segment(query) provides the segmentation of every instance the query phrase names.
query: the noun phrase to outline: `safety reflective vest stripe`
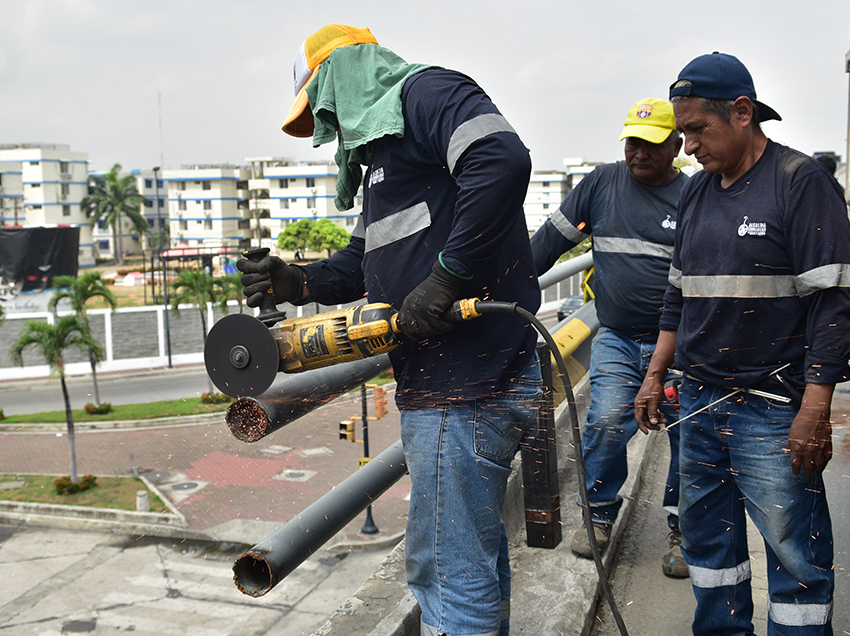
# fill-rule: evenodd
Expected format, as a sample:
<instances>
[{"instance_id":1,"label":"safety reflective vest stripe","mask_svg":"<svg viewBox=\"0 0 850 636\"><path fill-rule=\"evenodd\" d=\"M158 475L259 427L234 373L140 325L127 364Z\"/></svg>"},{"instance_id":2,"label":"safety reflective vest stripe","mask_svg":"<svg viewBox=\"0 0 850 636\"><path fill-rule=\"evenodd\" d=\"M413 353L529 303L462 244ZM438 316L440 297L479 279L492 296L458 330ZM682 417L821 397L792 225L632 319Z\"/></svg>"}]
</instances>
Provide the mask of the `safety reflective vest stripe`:
<instances>
[{"instance_id":1,"label":"safety reflective vest stripe","mask_svg":"<svg viewBox=\"0 0 850 636\"><path fill-rule=\"evenodd\" d=\"M574 243L579 243L587 238L589 234L581 232L571 223L567 219L562 213L556 212L549 219L553 226L568 240Z\"/></svg>"},{"instance_id":2,"label":"safety reflective vest stripe","mask_svg":"<svg viewBox=\"0 0 850 636\"><path fill-rule=\"evenodd\" d=\"M697 566L689 565L689 570L691 581L693 586L703 588L713 588L736 585L744 581L751 579L751 573L750 562L748 560L732 568L720 569L713 569Z\"/></svg>"},{"instance_id":3,"label":"safety reflective vest stripe","mask_svg":"<svg viewBox=\"0 0 850 636\"><path fill-rule=\"evenodd\" d=\"M622 253L633 255L642 255L672 259L673 246L649 242L633 238L603 237L595 236L593 242L593 252Z\"/></svg>"},{"instance_id":4,"label":"safety reflective vest stripe","mask_svg":"<svg viewBox=\"0 0 850 636\"><path fill-rule=\"evenodd\" d=\"M392 214L368 225L365 234L365 252L369 252L412 235L430 226L431 220L428 204L424 201L411 207Z\"/></svg>"},{"instance_id":5,"label":"safety reflective vest stripe","mask_svg":"<svg viewBox=\"0 0 850 636\"><path fill-rule=\"evenodd\" d=\"M850 265L842 264L834 264L812 269L798 276L780 275L753 276L733 275L711 276L683 276L681 270L671 267L668 280L674 286L681 289L684 297L773 298L802 297L817 291L834 287L850 287Z\"/></svg>"},{"instance_id":6,"label":"safety reflective vest stripe","mask_svg":"<svg viewBox=\"0 0 850 636\"><path fill-rule=\"evenodd\" d=\"M791 626L825 625L831 619L833 611L833 603L823 604L808 604L776 603L768 601L768 608L769 617L775 623Z\"/></svg>"}]
</instances>

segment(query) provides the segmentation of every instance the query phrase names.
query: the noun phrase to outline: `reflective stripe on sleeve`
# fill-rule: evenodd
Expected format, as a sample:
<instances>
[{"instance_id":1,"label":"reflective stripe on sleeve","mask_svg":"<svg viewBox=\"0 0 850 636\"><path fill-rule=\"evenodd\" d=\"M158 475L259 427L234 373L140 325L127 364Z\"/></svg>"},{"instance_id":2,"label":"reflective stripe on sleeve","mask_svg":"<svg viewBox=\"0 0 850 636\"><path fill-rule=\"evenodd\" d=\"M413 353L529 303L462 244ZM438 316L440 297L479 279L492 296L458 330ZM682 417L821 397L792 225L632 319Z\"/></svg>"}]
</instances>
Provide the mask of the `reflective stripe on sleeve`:
<instances>
[{"instance_id":1,"label":"reflective stripe on sleeve","mask_svg":"<svg viewBox=\"0 0 850 636\"><path fill-rule=\"evenodd\" d=\"M802 627L812 625L826 625L832 617L833 611L833 603L823 604L808 604L774 603L769 600L768 605L769 618L774 622L781 625Z\"/></svg>"},{"instance_id":2,"label":"reflective stripe on sleeve","mask_svg":"<svg viewBox=\"0 0 850 636\"><path fill-rule=\"evenodd\" d=\"M670 284L678 289L682 288L682 271L676 268L671 265L668 275L668 281Z\"/></svg>"},{"instance_id":3,"label":"reflective stripe on sleeve","mask_svg":"<svg viewBox=\"0 0 850 636\"><path fill-rule=\"evenodd\" d=\"M351 234L354 237L361 238L365 238L366 234L364 227L364 224L362 215L363 214L359 215L354 229Z\"/></svg>"},{"instance_id":4,"label":"reflective stripe on sleeve","mask_svg":"<svg viewBox=\"0 0 850 636\"><path fill-rule=\"evenodd\" d=\"M550 216L549 220L555 229L568 240L574 243L580 243L590 235L579 231L559 210Z\"/></svg>"},{"instance_id":5,"label":"reflective stripe on sleeve","mask_svg":"<svg viewBox=\"0 0 850 636\"><path fill-rule=\"evenodd\" d=\"M737 585L747 580L751 579L751 571L749 559L733 568L721 569L712 569L689 565L689 569L692 585L702 588L714 588Z\"/></svg>"},{"instance_id":6,"label":"reflective stripe on sleeve","mask_svg":"<svg viewBox=\"0 0 850 636\"><path fill-rule=\"evenodd\" d=\"M632 238L604 237L594 236L593 249L598 252L634 254L672 259L673 247L669 245L658 244Z\"/></svg>"},{"instance_id":7,"label":"reflective stripe on sleeve","mask_svg":"<svg viewBox=\"0 0 850 636\"><path fill-rule=\"evenodd\" d=\"M500 132L510 132L516 134L516 132L503 116L499 114L493 113L480 115L461 124L453 133L447 149L447 160L449 172L453 174L458 161L467 148L475 142L489 135Z\"/></svg>"},{"instance_id":8,"label":"reflective stripe on sleeve","mask_svg":"<svg viewBox=\"0 0 850 636\"><path fill-rule=\"evenodd\" d=\"M808 295L817 291L834 287L850 287L850 265L836 263L819 267L800 274L795 280L798 293L801 297Z\"/></svg>"},{"instance_id":9,"label":"reflective stripe on sleeve","mask_svg":"<svg viewBox=\"0 0 850 636\"><path fill-rule=\"evenodd\" d=\"M421 202L409 208L400 211L374 222L366 227L365 236L365 252L369 252L399 240L410 236L430 226L431 221L429 208L427 202Z\"/></svg>"},{"instance_id":10,"label":"reflective stripe on sleeve","mask_svg":"<svg viewBox=\"0 0 850 636\"><path fill-rule=\"evenodd\" d=\"M797 292L794 276L681 276L681 288L684 297L715 297L738 298L774 298L797 297Z\"/></svg>"}]
</instances>

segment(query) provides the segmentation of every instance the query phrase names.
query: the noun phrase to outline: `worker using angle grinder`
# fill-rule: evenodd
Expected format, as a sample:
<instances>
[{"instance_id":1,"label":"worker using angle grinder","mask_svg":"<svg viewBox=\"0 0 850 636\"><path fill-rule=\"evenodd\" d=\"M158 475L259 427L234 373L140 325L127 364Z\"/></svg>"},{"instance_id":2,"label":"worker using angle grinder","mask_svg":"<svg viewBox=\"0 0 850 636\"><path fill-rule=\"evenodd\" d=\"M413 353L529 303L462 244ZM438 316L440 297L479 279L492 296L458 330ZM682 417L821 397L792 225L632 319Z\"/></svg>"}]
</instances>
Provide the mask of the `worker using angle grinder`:
<instances>
[{"instance_id":1,"label":"worker using angle grinder","mask_svg":"<svg viewBox=\"0 0 850 636\"><path fill-rule=\"evenodd\" d=\"M420 605L422 636L452 635L506 636L509 631L510 573L505 529L501 516L511 461L524 437L535 434L541 381L534 328L516 315L489 314L468 323L453 323L444 316L456 299L473 297L514 302L533 314L539 306L539 293L522 206L530 174L530 154L512 127L473 79L452 70L408 63L379 44L368 29L329 24L307 38L299 49L295 64L295 101L283 125L284 132L297 137L312 137L314 147L337 140L337 209L351 209L362 180L363 210L348 246L326 260L302 266L287 265L276 256L238 262L249 305L258 306L270 287L277 302L341 304L367 297L369 303L385 302L397 308L404 342L390 353L397 384L396 402L401 414L401 435L412 487L405 546L407 581Z\"/></svg>"},{"instance_id":2,"label":"worker using angle grinder","mask_svg":"<svg viewBox=\"0 0 850 636\"><path fill-rule=\"evenodd\" d=\"M595 268L593 288L600 327L592 343L590 375L590 404L581 440L594 536L601 550L606 546L623 501L619 491L628 477L627 444L638 430L633 405L658 337L658 324L673 249L679 193L688 179L672 165L683 143L676 129L672 105L663 99L647 98L636 102L628 112L620 139L624 144L625 160L597 167L575 187L531 240L538 275L547 272L562 254L591 235ZM678 429L669 434L671 456L662 505L668 513L669 544L662 558L662 570L667 576L685 578L689 572L681 552L678 513L679 483L678 456ZM574 553L589 559L592 555L587 531L580 527L573 534L571 546ZM672 416L672 407L667 403L663 407Z\"/></svg>"}]
</instances>

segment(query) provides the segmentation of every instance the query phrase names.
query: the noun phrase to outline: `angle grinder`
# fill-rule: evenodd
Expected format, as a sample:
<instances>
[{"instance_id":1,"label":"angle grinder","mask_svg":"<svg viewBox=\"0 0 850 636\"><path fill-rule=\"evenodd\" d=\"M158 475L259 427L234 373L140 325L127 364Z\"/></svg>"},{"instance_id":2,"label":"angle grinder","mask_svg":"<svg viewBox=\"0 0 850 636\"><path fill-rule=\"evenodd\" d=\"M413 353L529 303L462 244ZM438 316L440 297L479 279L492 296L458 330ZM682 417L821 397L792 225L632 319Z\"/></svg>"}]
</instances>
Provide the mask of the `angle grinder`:
<instances>
[{"instance_id":1,"label":"angle grinder","mask_svg":"<svg viewBox=\"0 0 850 636\"><path fill-rule=\"evenodd\" d=\"M363 304L311 316L286 319L286 314L277 309L273 293L270 289L264 296L258 318L245 314L228 315L219 320L209 332L204 351L206 370L217 388L230 397L255 397L268 390L278 372L296 373L383 354L393 350L401 343L397 312L391 305L384 303ZM455 301L446 319L454 322L471 319L482 315L477 306L480 300L473 298ZM257 262L270 252L265 248L244 252L245 257Z\"/></svg>"}]
</instances>

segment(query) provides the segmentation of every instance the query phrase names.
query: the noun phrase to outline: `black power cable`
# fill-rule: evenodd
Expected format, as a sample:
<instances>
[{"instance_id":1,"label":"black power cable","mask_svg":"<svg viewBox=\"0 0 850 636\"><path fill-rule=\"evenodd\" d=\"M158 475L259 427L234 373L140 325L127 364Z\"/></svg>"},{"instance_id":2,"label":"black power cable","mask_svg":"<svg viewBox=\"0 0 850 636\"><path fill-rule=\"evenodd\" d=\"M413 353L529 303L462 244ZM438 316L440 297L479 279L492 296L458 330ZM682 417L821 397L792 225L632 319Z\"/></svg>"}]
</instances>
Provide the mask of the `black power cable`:
<instances>
[{"instance_id":1,"label":"black power cable","mask_svg":"<svg viewBox=\"0 0 850 636\"><path fill-rule=\"evenodd\" d=\"M581 442L581 435L574 395L566 366L557 344L547 329L538 318L514 302L484 301L475 301L475 308L478 313L508 313L521 316L531 323L546 341L556 361L568 404L569 413L572 421L572 436L576 454L576 461L579 483L579 491L582 503L584 521L594 561L606 600L614 617L622 636L628 636L628 632L616 604L604 567L596 538L593 529L588 494L585 485L586 481Z\"/></svg>"}]
</instances>

